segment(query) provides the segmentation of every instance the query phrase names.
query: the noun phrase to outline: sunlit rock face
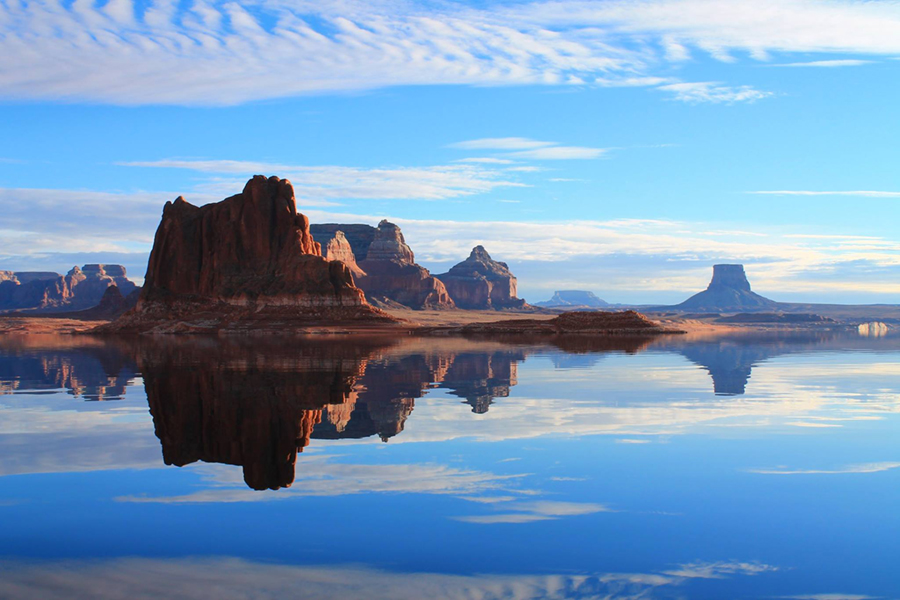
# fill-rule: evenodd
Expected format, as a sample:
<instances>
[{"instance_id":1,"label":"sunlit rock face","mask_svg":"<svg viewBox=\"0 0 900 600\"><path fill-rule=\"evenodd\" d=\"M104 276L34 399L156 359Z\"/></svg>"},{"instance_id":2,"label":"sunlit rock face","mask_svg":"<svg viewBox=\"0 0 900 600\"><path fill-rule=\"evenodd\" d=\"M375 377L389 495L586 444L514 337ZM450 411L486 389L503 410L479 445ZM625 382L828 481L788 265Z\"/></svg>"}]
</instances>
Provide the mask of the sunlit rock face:
<instances>
[{"instance_id":1,"label":"sunlit rock face","mask_svg":"<svg viewBox=\"0 0 900 600\"><path fill-rule=\"evenodd\" d=\"M330 261L339 261L346 265L356 279L365 275L365 272L358 266L352 247L342 231L339 230L335 232L334 237L328 240L327 244L323 246L326 259Z\"/></svg>"},{"instance_id":2,"label":"sunlit rock face","mask_svg":"<svg viewBox=\"0 0 900 600\"><path fill-rule=\"evenodd\" d=\"M520 308L525 305L524 300L517 298L517 281L506 263L494 261L482 245L474 248L466 260L454 266L446 273L435 276L444 283L450 296L458 307L467 309Z\"/></svg>"},{"instance_id":3,"label":"sunlit rock face","mask_svg":"<svg viewBox=\"0 0 900 600\"><path fill-rule=\"evenodd\" d=\"M127 278L125 268L120 265L89 264L82 267L75 266L64 276L51 272L16 272L6 271L0 272L0 310L24 310L40 312L75 311L87 309L98 305L109 287L116 286L126 296L136 290L137 286Z\"/></svg>"},{"instance_id":4,"label":"sunlit rock face","mask_svg":"<svg viewBox=\"0 0 900 600\"><path fill-rule=\"evenodd\" d=\"M687 311L698 312L728 312L757 311L772 310L778 307L778 303L752 292L749 281L746 276L743 265L735 264L723 264L713 266L713 277L707 289L691 297L673 308Z\"/></svg>"}]
</instances>

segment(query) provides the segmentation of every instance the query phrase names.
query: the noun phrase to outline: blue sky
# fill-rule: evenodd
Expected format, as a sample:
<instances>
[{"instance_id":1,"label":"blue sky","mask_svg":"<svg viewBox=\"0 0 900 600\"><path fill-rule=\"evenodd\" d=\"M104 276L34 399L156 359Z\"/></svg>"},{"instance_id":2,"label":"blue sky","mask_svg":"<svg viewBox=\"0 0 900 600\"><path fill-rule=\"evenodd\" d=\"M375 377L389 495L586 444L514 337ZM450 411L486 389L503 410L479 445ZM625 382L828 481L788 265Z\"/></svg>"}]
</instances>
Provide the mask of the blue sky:
<instances>
[{"instance_id":1,"label":"blue sky","mask_svg":"<svg viewBox=\"0 0 900 600\"><path fill-rule=\"evenodd\" d=\"M714 262L744 262L756 290L780 300L900 303L900 182L897 165L900 34L900 6L897 2L660 0L575 2L248 2L0 2L0 258L0 269L67 268L78 262L122 262L140 278L163 203L180 194L198 204L235 194L255 172L291 178L300 208L315 222L377 222L383 216L399 222L422 265L443 272L479 242L519 275L521 295L534 302L559 289L590 289L611 302L675 302L705 286Z\"/></svg>"}]
</instances>

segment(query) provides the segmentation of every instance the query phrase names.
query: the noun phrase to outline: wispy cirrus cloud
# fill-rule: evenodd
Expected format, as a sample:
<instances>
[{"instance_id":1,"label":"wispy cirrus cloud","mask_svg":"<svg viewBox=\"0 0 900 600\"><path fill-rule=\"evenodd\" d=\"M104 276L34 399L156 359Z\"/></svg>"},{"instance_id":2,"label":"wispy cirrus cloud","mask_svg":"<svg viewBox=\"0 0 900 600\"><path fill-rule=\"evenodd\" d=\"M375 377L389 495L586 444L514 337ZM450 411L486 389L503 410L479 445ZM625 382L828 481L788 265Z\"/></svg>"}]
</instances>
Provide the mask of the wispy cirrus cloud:
<instances>
[{"instance_id":1,"label":"wispy cirrus cloud","mask_svg":"<svg viewBox=\"0 0 900 600\"><path fill-rule=\"evenodd\" d=\"M467 150L491 150L504 152L506 156L520 159L543 160L556 160L589 159L598 158L609 150L602 148L563 145L557 142L543 141L520 137L505 137L503 138L484 138L459 142L450 145L451 148ZM486 160L477 158L472 160L482 162Z\"/></svg>"},{"instance_id":2,"label":"wispy cirrus cloud","mask_svg":"<svg viewBox=\"0 0 900 600\"><path fill-rule=\"evenodd\" d=\"M813 190L763 190L761 191L751 191L746 193L761 195L792 196L852 196L876 198L900 198L900 192L896 191L856 190L831 191Z\"/></svg>"},{"instance_id":3,"label":"wispy cirrus cloud","mask_svg":"<svg viewBox=\"0 0 900 600\"><path fill-rule=\"evenodd\" d=\"M163 160L122 162L120 166L151 168L181 169L216 175L236 175L230 178L210 181L198 187L201 191L223 194L232 193L240 189L248 178L261 173L278 173L281 177L292 179L296 195L307 206L327 206L340 199L396 199L441 200L487 192L499 187L521 187L525 185L503 177L502 171L476 164L458 164L421 167L365 168L332 165L310 166L234 160L164 159Z\"/></svg>"},{"instance_id":4,"label":"wispy cirrus cloud","mask_svg":"<svg viewBox=\"0 0 900 600\"><path fill-rule=\"evenodd\" d=\"M837 59L835 60L826 60L802 62L798 62L779 64L773 64L768 66L775 67L781 67L802 68L806 67L815 68L826 68L849 67L871 64L875 61L856 59Z\"/></svg>"},{"instance_id":5,"label":"wispy cirrus cloud","mask_svg":"<svg viewBox=\"0 0 900 600\"><path fill-rule=\"evenodd\" d=\"M771 92L761 91L747 85L734 87L721 84L717 82L680 82L659 86L659 89L672 94L676 100L692 103L722 103L751 102L771 96Z\"/></svg>"},{"instance_id":6,"label":"wispy cirrus cloud","mask_svg":"<svg viewBox=\"0 0 900 600\"><path fill-rule=\"evenodd\" d=\"M692 102L736 102L763 99L769 93L738 84L686 83L669 75L668 64L683 64L699 53L723 62L735 62L737 55L768 62L773 55L826 54L818 63L860 61L859 57L900 55L900 8L893 2L774 0L719 2L712 0L612 0L600 3L541 0L474 7L460 3L414 3L392 0L369 2L338 0L311 1L251 0L232 2L190 0L186 2L117 0L103 4L51 0L39 3L7 2L0 11L0 53L8 59L0 73L0 98L131 104L227 105L256 100L404 85L440 85L667 86L676 99Z\"/></svg>"},{"instance_id":7,"label":"wispy cirrus cloud","mask_svg":"<svg viewBox=\"0 0 900 600\"><path fill-rule=\"evenodd\" d=\"M833 474L867 474L888 471L893 469L900 468L900 462L875 462L850 465L833 469L790 469L785 467L781 467L773 469L752 469L748 472L759 474L780 475Z\"/></svg>"}]
</instances>

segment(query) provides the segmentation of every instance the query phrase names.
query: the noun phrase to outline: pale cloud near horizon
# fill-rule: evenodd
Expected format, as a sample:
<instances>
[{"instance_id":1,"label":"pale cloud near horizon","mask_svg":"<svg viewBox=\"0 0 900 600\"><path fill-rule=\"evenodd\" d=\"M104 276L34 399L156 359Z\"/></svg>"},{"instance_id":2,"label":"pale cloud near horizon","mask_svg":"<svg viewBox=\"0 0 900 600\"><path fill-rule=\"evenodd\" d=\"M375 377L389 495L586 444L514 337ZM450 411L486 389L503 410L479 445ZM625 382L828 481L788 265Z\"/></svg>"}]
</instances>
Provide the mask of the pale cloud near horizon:
<instances>
[{"instance_id":1,"label":"pale cloud near horizon","mask_svg":"<svg viewBox=\"0 0 900 600\"><path fill-rule=\"evenodd\" d=\"M448 146L452 148L468 150L490 150L504 152L506 156L522 159L541 160L557 160L590 159L597 158L606 153L609 149L577 146L567 146L554 142L542 141L519 137L507 137L505 138L485 138L453 143ZM474 162L497 162L505 159L462 159ZM533 171L534 167L511 167L508 171L528 169Z\"/></svg>"},{"instance_id":2,"label":"pale cloud near horizon","mask_svg":"<svg viewBox=\"0 0 900 600\"><path fill-rule=\"evenodd\" d=\"M768 65L772 67L789 67L798 68L802 67L825 68L845 67L860 66L874 63L874 61L869 60L851 59L838 59L836 60L826 60L778 64Z\"/></svg>"},{"instance_id":3,"label":"pale cloud near horizon","mask_svg":"<svg viewBox=\"0 0 900 600\"><path fill-rule=\"evenodd\" d=\"M687 102L733 102L758 100L771 94L742 84L693 83L668 76L666 67L684 64L700 53L727 64L745 56L762 63L789 54L828 54L848 67L861 56L894 56L900 53L900 5L885 2L782 0L719 2L712 0L612 0L601 3L572 0L539 0L488 7L446 3L327 1L247 0L241 3L194 0L184 3L155 0L146 5L120 0L101 5L53 0L36 4L14 0L0 7L0 53L9 59L0 73L0 96L14 100L87 101L129 105L148 104L223 105L308 94L354 91L401 85L547 85L640 86L659 88Z\"/></svg>"}]
</instances>

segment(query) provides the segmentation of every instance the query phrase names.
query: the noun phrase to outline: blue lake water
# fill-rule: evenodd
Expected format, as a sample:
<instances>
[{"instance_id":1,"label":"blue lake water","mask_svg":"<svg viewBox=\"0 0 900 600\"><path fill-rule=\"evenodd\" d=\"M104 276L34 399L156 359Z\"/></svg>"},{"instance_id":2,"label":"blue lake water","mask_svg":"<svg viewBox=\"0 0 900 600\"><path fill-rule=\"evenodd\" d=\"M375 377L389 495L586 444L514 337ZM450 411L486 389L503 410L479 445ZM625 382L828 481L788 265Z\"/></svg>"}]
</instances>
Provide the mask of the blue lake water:
<instances>
[{"instance_id":1,"label":"blue lake water","mask_svg":"<svg viewBox=\"0 0 900 600\"><path fill-rule=\"evenodd\" d=\"M845 332L743 334L725 337L675 336L647 340L575 338L554 343L445 338L232 340L99 340L83 337L0 337L0 598L281 598L900 598L900 337L869 338Z\"/></svg>"}]
</instances>

